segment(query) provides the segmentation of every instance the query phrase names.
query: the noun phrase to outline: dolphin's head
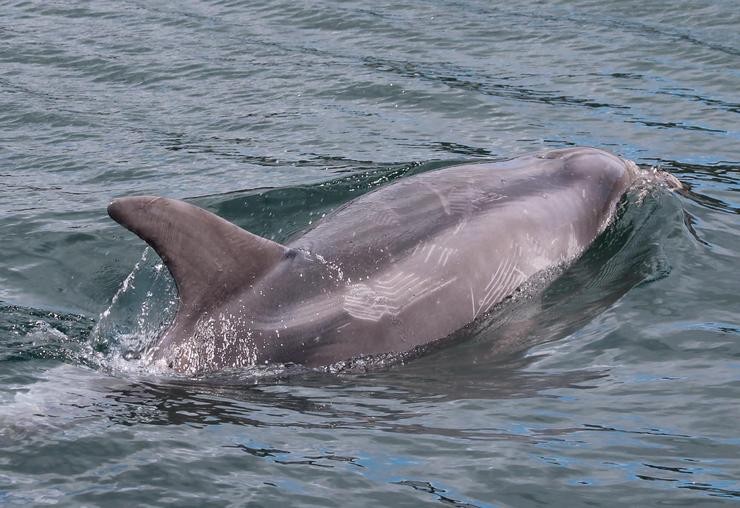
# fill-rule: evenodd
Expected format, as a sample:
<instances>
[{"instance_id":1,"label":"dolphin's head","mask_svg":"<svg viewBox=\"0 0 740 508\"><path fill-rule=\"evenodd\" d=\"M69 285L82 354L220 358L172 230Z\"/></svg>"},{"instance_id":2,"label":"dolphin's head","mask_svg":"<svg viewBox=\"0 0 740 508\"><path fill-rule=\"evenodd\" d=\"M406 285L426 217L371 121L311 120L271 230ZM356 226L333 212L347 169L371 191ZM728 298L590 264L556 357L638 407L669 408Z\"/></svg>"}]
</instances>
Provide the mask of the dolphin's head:
<instances>
[{"instance_id":1,"label":"dolphin's head","mask_svg":"<svg viewBox=\"0 0 740 508\"><path fill-rule=\"evenodd\" d=\"M570 147L550 150L539 154L539 157L545 159L558 159L563 161L560 171L569 178L575 175L587 179L596 174L606 178L614 187L614 196L618 197L631 186L641 172L635 163L630 160L603 150L586 147Z\"/></svg>"},{"instance_id":2,"label":"dolphin's head","mask_svg":"<svg viewBox=\"0 0 740 508\"><path fill-rule=\"evenodd\" d=\"M634 181L637 177L639 170L638 166L631 160L621 157L622 160L629 176L630 180Z\"/></svg>"}]
</instances>

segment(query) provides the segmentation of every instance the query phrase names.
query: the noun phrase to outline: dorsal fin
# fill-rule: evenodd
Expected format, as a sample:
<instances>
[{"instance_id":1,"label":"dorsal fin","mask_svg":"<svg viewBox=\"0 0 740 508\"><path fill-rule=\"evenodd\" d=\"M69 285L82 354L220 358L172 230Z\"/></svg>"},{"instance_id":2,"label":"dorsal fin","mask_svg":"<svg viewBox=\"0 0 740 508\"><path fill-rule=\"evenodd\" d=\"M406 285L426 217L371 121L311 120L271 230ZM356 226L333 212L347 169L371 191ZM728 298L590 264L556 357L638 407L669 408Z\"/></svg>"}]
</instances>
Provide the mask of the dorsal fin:
<instances>
[{"instance_id":1,"label":"dorsal fin","mask_svg":"<svg viewBox=\"0 0 740 508\"><path fill-rule=\"evenodd\" d=\"M149 196L117 198L107 207L110 217L145 240L163 260L176 282L181 302L181 310L191 311L206 306L210 302L225 298L237 288L250 285L259 276L274 266L281 260L288 249L277 243L250 233L227 221L201 208L178 200Z\"/></svg>"}]
</instances>

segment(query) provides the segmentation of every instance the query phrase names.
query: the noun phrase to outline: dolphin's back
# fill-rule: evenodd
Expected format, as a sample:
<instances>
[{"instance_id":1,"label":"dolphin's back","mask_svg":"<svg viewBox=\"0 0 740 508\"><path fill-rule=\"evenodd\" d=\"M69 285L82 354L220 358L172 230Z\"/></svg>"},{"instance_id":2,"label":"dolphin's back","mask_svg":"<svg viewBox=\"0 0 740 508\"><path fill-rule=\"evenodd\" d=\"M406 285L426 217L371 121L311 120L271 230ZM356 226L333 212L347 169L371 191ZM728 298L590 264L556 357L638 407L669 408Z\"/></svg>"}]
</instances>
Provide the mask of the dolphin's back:
<instances>
[{"instance_id":1,"label":"dolphin's back","mask_svg":"<svg viewBox=\"0 0 740 508\"><path fill-rule=\"evenodd\" d=\"M373 272L377 266L396 260L398 255L447 230L459 228L477 220L488 222L501 210L513 208L513 214L532 213L541 208L547 209L547 214L539 219L542 226L550 228L550 222L559 223L570 220L570 214L595 221L582 220L580 235L585 240L601 225L603 209L612 205L614 192L621 196L625 181L631 179L625 161L609 153L594 149L577 148L548 152L541 156L527 156L503 162L461 165L413 176L379 189L350 202L288 246L317 253L359 275ZM591 208L593 214L587 214L585 208Z\"/></svg>"},{"instance_id":2,"label":"dolphin's back","mask_svg":"<svg viewBox=\"0 0 740 508\"><path fill-rule=\"evenodd\" d=\"M574 260L607 225L622 194L632 180L632 170L625 161L608 153L591 149L572 149L498 163L461 165L410 177L351 201L287 247L301 253L263 278L246 305L255 311L255 324L265 330L278 329L282 343L295 343L289 338L308 335L319 340L303 342L297 351L282 350L281 362L300 356L304 363L319 365L361 354L404 351L450 334L487 312L535 273ZM303 284L295 284L296 272Z\"/></svg>"},{"instance_id":3,"label":"dolphin's back","mask_svg":"<svg viewBox=\"0 0 740 508\"><path fill-rule=\"evenodd\" d=\"M367 354L402 352L446 336L485 314L535 273L573 260L591 243L612 218L618 201L634 178L633 164L601 150L573 147L503 162L461 165L406 178L355 199L323 219L314 228L285 246L256 237L203 210L180 202L147 198L126 198L111 204L110 215L153 245L174 276L183 301L171 326L151 353L153 358L165 360L177 370L192 372L268 362L298 362L312 367Z\"/></svg>"}]
</instances>

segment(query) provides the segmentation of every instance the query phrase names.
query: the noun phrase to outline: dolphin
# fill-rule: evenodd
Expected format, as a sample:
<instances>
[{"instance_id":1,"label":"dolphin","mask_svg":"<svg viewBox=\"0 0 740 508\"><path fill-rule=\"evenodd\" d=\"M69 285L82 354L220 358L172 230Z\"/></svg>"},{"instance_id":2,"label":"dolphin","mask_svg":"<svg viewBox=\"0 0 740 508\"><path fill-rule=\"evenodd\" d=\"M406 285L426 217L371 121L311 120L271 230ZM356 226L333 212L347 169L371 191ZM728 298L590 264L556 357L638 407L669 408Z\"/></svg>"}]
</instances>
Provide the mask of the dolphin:
<instances>
[{"instance_id":1,"label":"dolphin","mask_svg":"<svg viewBox=\"0 0 740 508\"><path fill-rule=\"evenodd\" d=\"M405 178L354 199L321 219L313 228L284 245L253 234L199 207L178 200L148 196L126 197L113 200L107 209L110 217L142 238L157 252L173 276L179 293L179 306L172 323L146 355L155 365L190 375L270 363L297 363L311 368L363 356L402 353L447 337L483 317L532 277L575 261L614 218L619 202L639 173L635 163L602 150L581 147L545 151L500 162L457 165Z\"/></svg>"}]
</instances>

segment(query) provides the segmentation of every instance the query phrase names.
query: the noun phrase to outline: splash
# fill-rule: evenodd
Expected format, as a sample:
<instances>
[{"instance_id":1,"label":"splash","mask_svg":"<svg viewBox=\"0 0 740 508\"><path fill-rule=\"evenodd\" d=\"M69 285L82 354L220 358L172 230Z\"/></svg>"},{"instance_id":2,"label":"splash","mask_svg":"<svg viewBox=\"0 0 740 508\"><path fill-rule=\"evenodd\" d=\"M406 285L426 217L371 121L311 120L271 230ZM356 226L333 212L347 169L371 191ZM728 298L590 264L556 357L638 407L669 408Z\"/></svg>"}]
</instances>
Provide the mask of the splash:
<instances>
[{"instance_id":1,"label":"splash","mask_svg":"<svg viewBox=\"0 0 740 508\"><path fill-rule=\"evenodd\" d=\"M174 282L159 258L147 247L140 258L113 297L109 306L102 312L98 321L91 333L91 343L97 356L100 367L115 372L131 372L146 373L152 370L144 358L146 352L157 340L169 325L177 309L179 300Z\"/></svg>"}]
</instances>

